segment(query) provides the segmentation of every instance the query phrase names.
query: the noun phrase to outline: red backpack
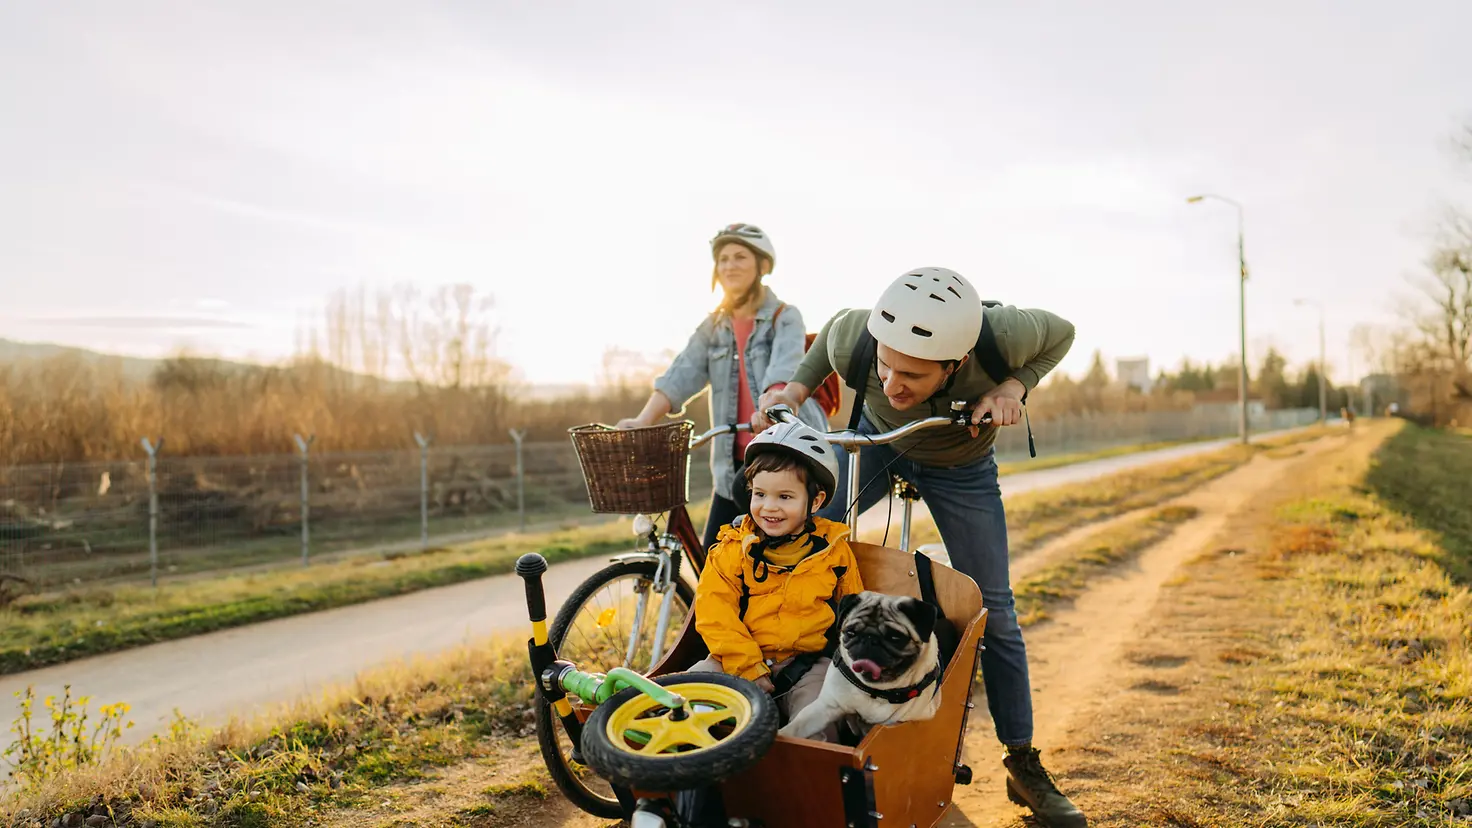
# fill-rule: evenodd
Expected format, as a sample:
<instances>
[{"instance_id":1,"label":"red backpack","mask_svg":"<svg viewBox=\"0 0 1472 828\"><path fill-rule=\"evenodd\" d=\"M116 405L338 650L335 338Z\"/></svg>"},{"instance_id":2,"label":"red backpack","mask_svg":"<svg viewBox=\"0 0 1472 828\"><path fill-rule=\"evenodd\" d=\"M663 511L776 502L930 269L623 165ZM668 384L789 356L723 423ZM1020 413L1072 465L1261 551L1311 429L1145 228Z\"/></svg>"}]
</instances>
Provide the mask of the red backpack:
<instances>
[{"instance_id":1,"label":"red backpack","mask_svg":"<svg viewBox=\"0 0 1472 828\"><path fill-rule=\"evenodd\" d=\"M840 381L836 372L831 372L812 393L811 397L820 405L826 416L831 417L837 414L841 407L841 398ZM806 333L804 351L809 350L816 338L816 333ZM773 328L786 305L782 303L773 315Z\"/></svg>"}]
</instances>

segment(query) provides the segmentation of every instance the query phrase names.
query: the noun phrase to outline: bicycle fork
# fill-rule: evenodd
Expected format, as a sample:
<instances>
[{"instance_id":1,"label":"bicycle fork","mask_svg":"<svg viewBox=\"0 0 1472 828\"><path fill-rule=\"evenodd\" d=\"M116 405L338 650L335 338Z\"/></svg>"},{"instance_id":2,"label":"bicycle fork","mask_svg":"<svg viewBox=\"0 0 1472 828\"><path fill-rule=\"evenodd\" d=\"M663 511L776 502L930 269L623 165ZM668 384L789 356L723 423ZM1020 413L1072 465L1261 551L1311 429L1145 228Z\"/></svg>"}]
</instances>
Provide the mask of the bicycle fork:
<instances>
[{"instance_id":1,"label":"bicycle fork","mask_svg":"<svg viewBox=\"0 0 1472 828\"><path fill-rule=\"evenodd\" d=\"M631 668L636 654L650 593L659 594L659 606L649 668L658 663L663 655L662 649L668 630L671 604L670 595L674 588L673 562L668 549L661 545L658 550L656 571L652 581L639 583L636 589L638 597L624 665Z\"/></svg>"}]
</instances>

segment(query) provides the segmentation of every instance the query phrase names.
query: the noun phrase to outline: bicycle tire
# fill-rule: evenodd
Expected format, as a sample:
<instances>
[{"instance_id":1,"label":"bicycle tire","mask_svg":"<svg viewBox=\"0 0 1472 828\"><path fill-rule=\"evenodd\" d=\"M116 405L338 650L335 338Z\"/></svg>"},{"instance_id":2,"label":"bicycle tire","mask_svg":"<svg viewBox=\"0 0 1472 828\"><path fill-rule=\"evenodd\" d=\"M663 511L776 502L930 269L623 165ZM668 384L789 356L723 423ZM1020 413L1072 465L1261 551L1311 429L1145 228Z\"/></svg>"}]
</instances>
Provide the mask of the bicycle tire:
<instances>
[{"instance_id":1,"label":"bicycle tire","mask_svg":"<svg viewBox=\"0 0 1472 828\"><path fill-rule=\"evenodd\" d=\"M691 686L707 685L731 691L744 699L750 710L750 717L722 741L689 753L643 755L610 738L608 729L620 727L616 723L622 707L644 695L638 688L627 688L614 695L592 713L583 732L583 749L590 762L615 783L634 788L658 792L685 791L715 785L751 767L765 755L775 740L779 724L779 715L776 702L753 683L728 674L712 673L677 673L658 677L653 681L664 687L675 689L686 686L687 699L695 700ZM657 704L646 697L645 704Z\"/></svg>"},{"instance_id":2,"label":"bicycle tire","mask_svg":"<svg viewBox=\"0 0 1472 828\"><path fill-rule=\"evenodd\" d=\"M601 818L617 819L625 815L616 799L604 796L588 788L577 778L558 742L558 735L562 730L561 724L553 714L550 705L538 704L535 711L539 747L544 761L554 782L571 803L585 812ZM605 584L632 575L653 578L656 573L657 560L634 560L613 563L589 577L576 588L558 611L549 630L549 643L560 654L567 633L584 606ZM675 566L675 596L683 602L688 613L694 601L694 588L679 575L680 566Z\"/></svg>"}]
</instances>

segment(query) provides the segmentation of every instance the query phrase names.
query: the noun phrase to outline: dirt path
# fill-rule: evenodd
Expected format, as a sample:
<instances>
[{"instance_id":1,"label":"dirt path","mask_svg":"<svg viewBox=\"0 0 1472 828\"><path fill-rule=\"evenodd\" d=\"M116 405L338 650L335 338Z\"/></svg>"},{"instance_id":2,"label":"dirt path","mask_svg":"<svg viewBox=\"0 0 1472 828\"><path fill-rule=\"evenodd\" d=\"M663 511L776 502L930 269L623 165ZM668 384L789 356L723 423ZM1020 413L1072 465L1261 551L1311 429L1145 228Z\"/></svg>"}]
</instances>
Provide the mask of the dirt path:
<instances>
[{"instance_id":1,"label":"dirt path","mask_svg":"<svg viewBox=\"0 0 1472 828\"><path fill-rule=\"evenodd\" d=\"M1201 515L1179 527L1174 534L1091 587L1072 607L1051 611L1054 620L1026 629L1035 710L1035 741L1067 794L1077 789L1059 769L1070 764L1069 757L1088 750L1089 745L1074 742L1072 726L1121 671L1173 666L1178 655L1139 655L1137 647L1158 595L1182 565L1204 551L1233 545L1223 532L1232 516L1242 510L1256 495L1290 473L1303 459L1342 447L1346 438L1336 435L1273 456L1259 455L1249 464L1171 503L1196 506ZM1027 812L1006 801L1000 751L981 691L965 753L975 775L972 786L957 788L955 808L945 827L1006 828L1029 824L1022 819ZM1046 547L1014 569L1014 578L1042 567L1046 562ZM1142 692L1172 693L1173 686L1145 679L1134 688Z\"/></svg>"}]
</instances>

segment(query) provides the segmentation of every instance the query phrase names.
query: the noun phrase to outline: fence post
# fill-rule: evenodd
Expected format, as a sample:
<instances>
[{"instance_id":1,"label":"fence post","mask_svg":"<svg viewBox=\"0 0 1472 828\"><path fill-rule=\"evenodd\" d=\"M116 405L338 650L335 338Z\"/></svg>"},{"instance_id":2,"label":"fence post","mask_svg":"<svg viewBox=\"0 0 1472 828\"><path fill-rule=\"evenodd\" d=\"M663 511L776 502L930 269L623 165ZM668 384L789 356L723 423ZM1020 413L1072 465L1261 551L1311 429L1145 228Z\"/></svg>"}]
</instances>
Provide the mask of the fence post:
<instances>
[{"instance_id":1,"label":"fence post","mask_svg":"<svg viewBox=\"0 0 1472 828\"><path fill-rule=\"evenodd\" d=\"M413 435L421 450L421 549L428 549L428 513L427 509L428 491L428 479L427 475L428 449L434 437L425 438L416 430Z\"/></svg>"},{"instance_id":2,"label":"fence post","mask_svg":"<svg viewBox=\"0 0 1472 828\"><path fill-rule=\"evenodd\" d=\"M523 450L523 439L526 434L525 430L511 429L509 433L515 442L516 452L516 470L519 531L524 533L526 529L526 518L524 498L524 490L525 474Z\"/></svg>"},{"instance_id":3,"label":"fence post","mask_svg":"<svg viewBox=\"0 0 1472 828\"><path fill-rule=\"evenodd\" d=\"M310 436L304 440L298 433L294 437L301 456L301 515L302 543L302 563L304 567L308 565L309 549L309 480L308 471L309 451L310 445L315 441L315 435Z\"/></svg>"},{"instance_id":4,"label":"fence post","mask_svg":"<svg viewBox=\"0 0 1472 828\"><path fill-rule=\"evenodd\" d=\"M141 444L148 456L149 512L149 540L151 585L157 588L157 567L158 563L157 546L157 533L158 511L156 457L158 451L163 447L164 437L159 437L156 444L150 443L149 438L141 438Z\"/></svg>"}]
</instances>

